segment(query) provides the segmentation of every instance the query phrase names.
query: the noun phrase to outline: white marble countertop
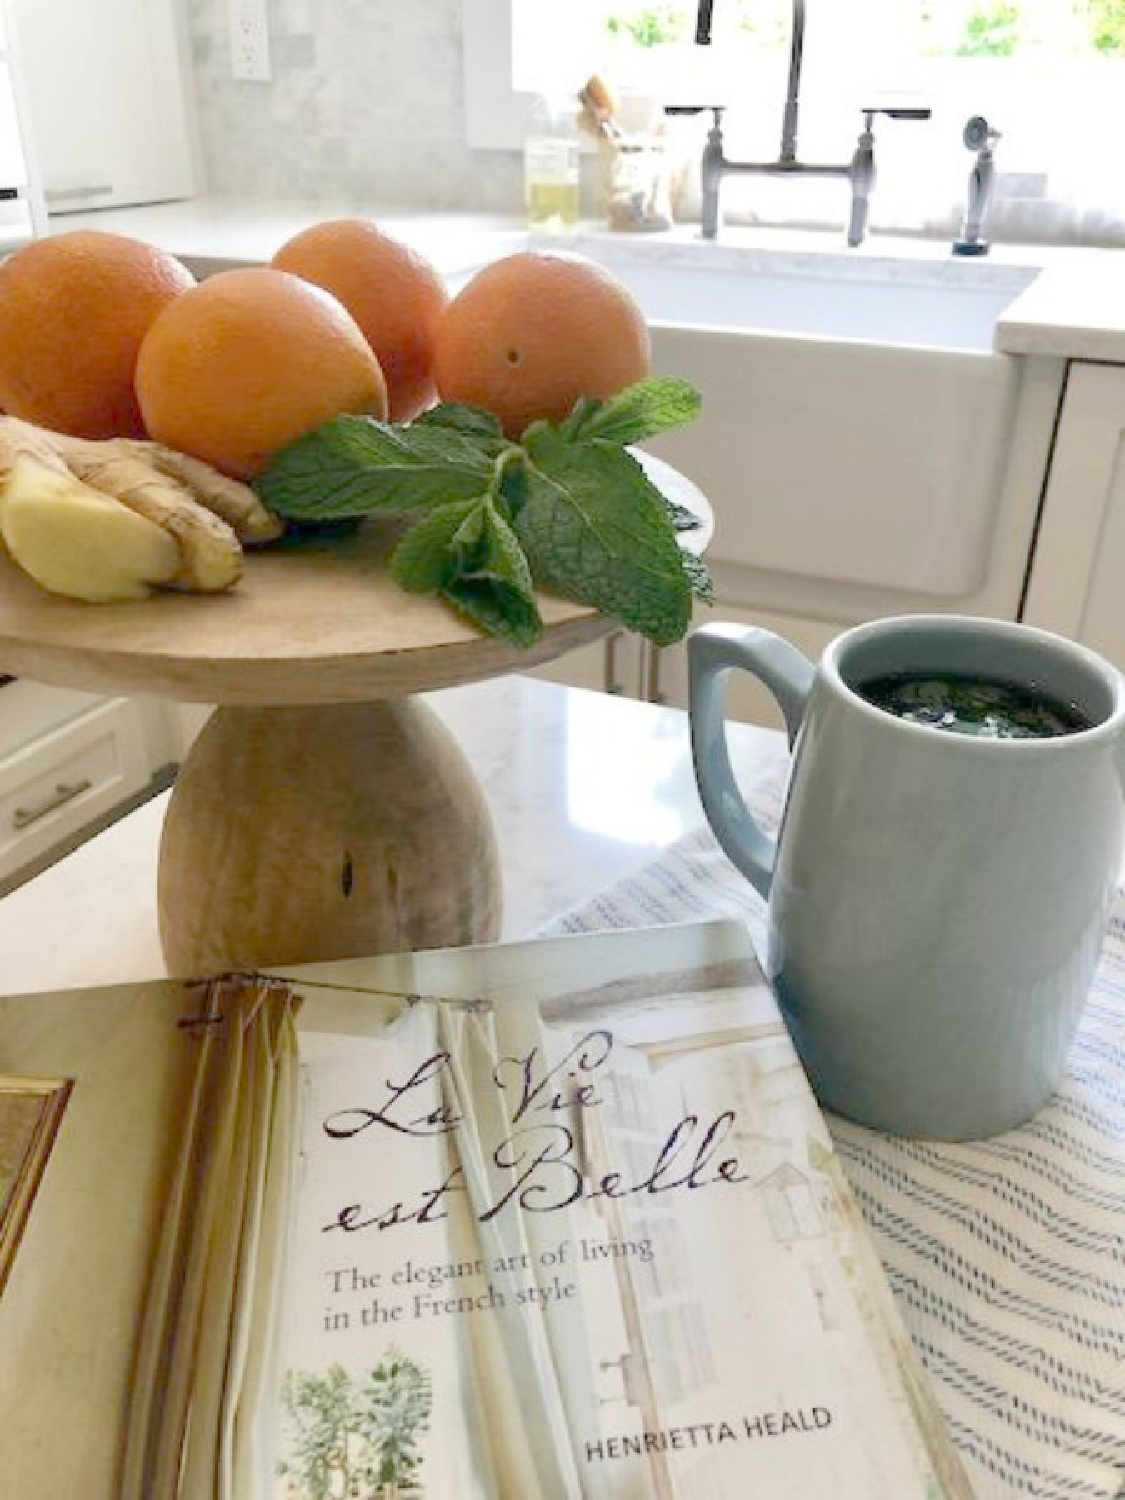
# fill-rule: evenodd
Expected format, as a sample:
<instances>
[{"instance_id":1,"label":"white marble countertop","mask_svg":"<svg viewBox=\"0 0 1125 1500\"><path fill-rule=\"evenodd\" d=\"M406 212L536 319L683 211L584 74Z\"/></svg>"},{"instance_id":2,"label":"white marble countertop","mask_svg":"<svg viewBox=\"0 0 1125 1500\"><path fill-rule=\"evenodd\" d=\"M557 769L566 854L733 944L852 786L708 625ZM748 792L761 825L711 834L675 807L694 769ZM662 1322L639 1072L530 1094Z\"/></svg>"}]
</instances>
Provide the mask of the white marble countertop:
<instances>
[{"instance_id":1,"label":"white marble countertop","mask_svg":"<svg viewBox=\"0 0 1125 1500\"><path fill-rule=\"evenodd\" d=\"M1007 310L998 325L996 348L1011 354L1055 356L1099 362L1125 363L1125 250L1088 251L1084 256L1076 249L1070 262L1047 263L1041 273Z\"/></svg>"},{"instance_id":2,"label":"white marble countertop","mask_svg":"<svg viewBox=\"0 0 1125 1500\"><path fill-rule=\"evenodd\" d=\"M423 254L445 275L525 245L528 231L520 217L420 209L347 199L303 202L230 198L211 196L175 202L52 216L49 231L59 234L73 228L95 228L136 236L209 271L227 265L266 262L290 237L313 224L340 217L358 216L370 219Z\"/></svg>"},{"instance_id":3,"label":"white marble countertop","mask_svg":"<svg viewBox=\"0 0 1125 1500\"><path fill-rule=\"evenodd\" d=\"M691 763L687 716L681 711L522 677L509 676L426 695L459 740L486 794L499 841L504 887L503 938L521 937L643 866L703 820ZM156 888L158 846L167 792L127 816L0 901L0 989L12 994L131 981L165 975L157 931ZM786 754L784 736L773 731L731 724L732 761L745 788L770 775Z\"/></svg>"},{"instance_id":4,"label":"white marble countertop","mask_svg":"<svg viewBox=\"0 0 1125 1500\"><path fill-rule=\"evenodd\" d=\"M985 258L953 257L947 241L873 235L858 250L845 250L838 234L725 227L718 241L703 242L696 225L681 225L665 233L629 237L586 224L581 233L631 243L637 252L665 262L728 263L735 256L753 266L764 256L784 258L806 270L811 259L840 276L933 279L938 282L996 280L1015 267L1039 271L1029 288L1018 293L998 321L994 347L1001 352L1125 363L1125 250L995 244ZM424 210L374 202L246 200L211 196L179 202L57 216L50 223L54 233L80 227L98 227L143 238L181 256L201 274L227 264L265 261L293 234L312 223L339 216L368 216L428 256L445 275L455 275L529 243L528 231L518 217Z\"/></svg>"}]
</instances>

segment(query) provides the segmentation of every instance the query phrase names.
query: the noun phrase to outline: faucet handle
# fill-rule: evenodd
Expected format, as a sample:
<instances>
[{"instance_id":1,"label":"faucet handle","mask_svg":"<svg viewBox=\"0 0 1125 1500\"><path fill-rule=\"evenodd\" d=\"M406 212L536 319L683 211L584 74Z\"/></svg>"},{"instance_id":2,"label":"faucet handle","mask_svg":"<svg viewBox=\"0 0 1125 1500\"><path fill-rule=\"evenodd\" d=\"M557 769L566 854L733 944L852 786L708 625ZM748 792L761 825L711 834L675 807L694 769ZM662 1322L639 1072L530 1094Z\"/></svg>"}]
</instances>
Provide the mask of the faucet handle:
<instances>
[{"instance_id":1,"label":"faucet handle","mask_svg":"<svg viewBox=\"0 0 1125 1500\"><path fill-rule=\"evenodd\" d=\"M860 111L867 117L882 115L890 119L924 121L932 118L932 109L927 106L890 106L866 106Z\"/></svg>"},{"instance_id":2,"label":"faucet handle","mask_svg":"<svg viewBox=\"0 0 1125 1500\"><path fill-rule=\"evenodd\" d=\"M722 117L726 105L663 105L663 114L671 116L683 116L696 115L710 110L713 117L708 133L708 149L722 152Z\"/></svg>"},{"instance_id":3,"label":"faucet handle","mask_svg":"<svg viewBox=\"0 0 1125 1500\"><path fill-rule=\"evenodd\" d=\"M1001 137L1001 132L991 127L983 116L974 115L966 122L963 132L963 142L967 149L977 152L991 148Z\"/></svg>"},{"instance_id":4,"label":"faucet handle","mask_svg":"<svg viewBox=\"0 0 1125 1500\"><path fill-rule=\"evenodd\" d=\"M873 129L875 117L879 115L895 120L925 121L932 117L932 110L929 106L917 105L870 105L862 108L861 113L864 119L863 132L860 138L862 147L870 146L873 138Z\"/></svg>"},{"instance_id":5,"label":"faucet handle","mask_svg":"<svg viewBox=\"0 0 1125 1500\"><path fill-rule=\"evenodd\" d=\"M663 114L670 116L694 116L710 110L713 115L713 122L715 127L720 127L723 112L726 106L713 104L707 105L667 105L663 105Z\"/></svg>"}]
</instances>

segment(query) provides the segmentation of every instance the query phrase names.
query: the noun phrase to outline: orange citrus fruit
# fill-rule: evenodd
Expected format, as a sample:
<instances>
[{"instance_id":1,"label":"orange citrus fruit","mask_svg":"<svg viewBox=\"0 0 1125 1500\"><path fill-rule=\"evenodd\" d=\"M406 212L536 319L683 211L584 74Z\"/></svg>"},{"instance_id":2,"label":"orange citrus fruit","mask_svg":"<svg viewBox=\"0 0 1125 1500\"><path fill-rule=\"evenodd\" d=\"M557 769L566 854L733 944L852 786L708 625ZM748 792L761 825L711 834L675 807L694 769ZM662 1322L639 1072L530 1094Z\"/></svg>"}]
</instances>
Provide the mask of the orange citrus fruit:
<instances>
[{"instance_id":1,"label":"orange citrus fruit","mask_svg":"<svg viewBox=\"0 0 1125 1500\"><path fill-rule=\"evenodd\" d=\"M652 359L646 317L628 289L613 274L584 257L567 253L520 252L492 262L476 273L452 300L439 326L435 348L435 378L442 400L481 406L497 415L508 437L517 439L534 419L562 420L581 396L606 398L649 374Z\"/></svg>"},{"instance_id":2,"label":"orange citrus fruit","mask_svg":"<svg viewBox=\"0 0 1125 1500\"><path fill-rule=\"evenodd\" d=\"M434 403L436 396L432 370L434 333L450 297L443 279L430 262L368 220L336 219L317 224L291 237L274 256L271 265L303 277L335 295L356 320L378 358L387 383L389 415L392 421L406 422Z\"/></svg>"},{"instance_id":3,"label":"orange citrus fruit","mask_svg":"<svg viewBox=\"0 0 1125 1500\"><path fill-rule=\"evenodd\" d=\"M234 478L251 479L261 473L275 454L308 431L345 412L386 418L386 388L380 364L353 318L333 295L290 273L266 266L226 270L204 280L167 306L153 322L142 343L136 371L136 392L150 437L206 461Z\"/></svg>"},{"instance_id":4,"label":"orange citrus fruit","mask_svg":"<svg viewBox=\"0 0 1125 1500\"><path fill-rule=\"evenodd\" d=\"M170 254L130 237L100 231L77 230L32 241L0 263L0 408L17 417L54 430L93 439L144 435L134 389L134 370L141 340L157 313L196 283L189 270Z\"/></svg>"}]
</instances>

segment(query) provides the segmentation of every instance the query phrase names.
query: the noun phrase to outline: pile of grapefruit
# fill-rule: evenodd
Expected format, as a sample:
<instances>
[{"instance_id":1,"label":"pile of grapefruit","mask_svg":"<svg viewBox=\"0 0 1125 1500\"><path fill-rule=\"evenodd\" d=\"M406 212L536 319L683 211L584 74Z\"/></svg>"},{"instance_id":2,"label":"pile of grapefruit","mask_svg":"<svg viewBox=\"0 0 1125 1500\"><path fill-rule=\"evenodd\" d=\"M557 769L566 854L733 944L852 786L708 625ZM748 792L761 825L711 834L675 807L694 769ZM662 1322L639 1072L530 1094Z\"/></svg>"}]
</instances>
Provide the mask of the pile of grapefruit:
<instances>
[{"instance_id":1,"label":"pile of grapefruit","mask_svg":"<svg viewBox=\"0 0 1125 1500\"><path fill-rule=\"evenodd\" d=\"M0 263L0 410L48 429L86 438L147 437L205 461L229 476L252 482L279 451L334 416L351 412L406 423L439 400L468 403L491 411L514 440L538 417L561 421L580 397L607 397L649 374L650 350L646 320L632 296L610 273L578 255L522 252L489 263L453 297L434 265L369 220L338 219L317 224L284 243L267 266L226 270L199 282L172 254L127 236L81 229L34 241Z\"/></svg>"}]
</instances>

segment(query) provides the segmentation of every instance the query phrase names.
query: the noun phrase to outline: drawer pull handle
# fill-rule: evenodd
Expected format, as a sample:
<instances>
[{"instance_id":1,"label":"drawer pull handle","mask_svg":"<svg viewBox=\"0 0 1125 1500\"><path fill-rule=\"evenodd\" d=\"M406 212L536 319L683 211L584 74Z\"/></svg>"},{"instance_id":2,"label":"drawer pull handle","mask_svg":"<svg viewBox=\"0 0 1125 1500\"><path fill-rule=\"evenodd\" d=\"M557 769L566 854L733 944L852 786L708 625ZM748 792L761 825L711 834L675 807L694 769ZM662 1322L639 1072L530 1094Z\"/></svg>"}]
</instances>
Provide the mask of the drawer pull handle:
<instances>
[{"instance_id":1,"label":"drawer pull handle","mask_svg":"<svg viewBox=\"0 0 1125 1500\"><path fill-rule=\"evenodd\" d=\"M114 190L114 184L100 184L78 185L67 188L54 189L48 188L44 190L44 198L49 203L60 203L90 197L104 197L112 194Z\"/></svg>"},{"instance_id":2,"label":"drawer pull handle","mask_svg":"<svg viewBox=\"0 0 1125 1500\"><path fill-rule=\"evenodd\" d=\"M29 808L16 808L12 818L13 828L22 830L92 788L92 782L88 779L70 783L58 783L53 793L37 806Z\"/></svg>"}]
</instances>

